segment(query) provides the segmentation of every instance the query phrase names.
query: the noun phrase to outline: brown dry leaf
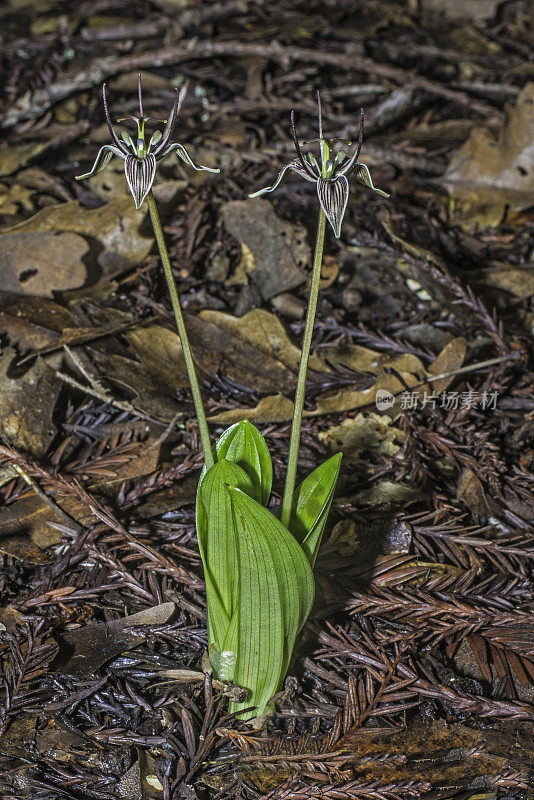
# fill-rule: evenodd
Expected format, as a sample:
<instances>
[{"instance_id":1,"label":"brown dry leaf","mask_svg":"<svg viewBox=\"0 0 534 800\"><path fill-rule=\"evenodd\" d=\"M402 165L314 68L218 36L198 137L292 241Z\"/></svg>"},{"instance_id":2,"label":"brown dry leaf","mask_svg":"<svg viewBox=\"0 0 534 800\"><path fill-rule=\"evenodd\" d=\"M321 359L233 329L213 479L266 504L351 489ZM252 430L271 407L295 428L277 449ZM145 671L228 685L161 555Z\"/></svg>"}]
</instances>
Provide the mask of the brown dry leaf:
<instances>
[{"instance_id":1,"label":"brown dry leaf","mask_svg":"<svg viewBox=\"0 0 534 800\"><path fill-rule=\"evenodd\" d=\"M51 560L45 552L46 548L59 544L61 540L61 536L58 531L49 525L49 521L59 522L58 518L48 506L38 497L32 493L30 496L23 497L15 502L0 509L0 551L20 560L25 563L42 564ZM74 501L63 497L60 504L64 511L74 516ZM92 515L88 514L87 519Z\"/></svg>"},{"instance_id":2,"label":"brown dry leaf","mask_svg":"<svg viewBox=\"0 0 534 800\"><path fill-rule=\"evenodd\" d=\"M146 500L139 502L130 513L133 518L137 520L146 520L195 502L198 480L198 472L175 482L170 486L152 493L147 496Z\"/></svg>"},{"instance_id":3,"label":"brown dry leaf","mask_svg":"<svg viewBox=\"0 0 534 800\"><path fill-rule=\"evenodd\" d=\"M320 289L325 289L331 286L335 281L339 273L339 261L337 257L334 256L324 255L321 270Z\"/></svg>"},{"instance_id":4,"label":"brown dry leaf","mask_svg":"<svg viewBox=\"0 0 534 800\"><path fill-rule=\"evenodd\" d=\"M0 509L0 551L26 563L41 564L49 562L51 557L45 552L48 548L59 544L63 538L53 524L61 522L55 512L36 495L33 492ZM152 438L145 441L136 443L124 457L122 462L107 469L113 473L103 478L93 479L88 488L92 493L96 493L107 498L116 496L118 486L125 481L139 478L154 472L157 467L159 455L159 447L154 445L156 439ZM95 518L90 508L77 498L67 494L59 495L53 493L52 498L60 508L79 524L85 527L93 522ZM167 490L162 490L163 496L159 504L159 514L195 499L189 485L185 486L186 481L179 481ZM146 504L142 504L141 508L156 504L156 498L152 494ZM151 514L145 513L143 518L147 518ZM163 505L166 499L169 505Z\"/></svg>"},{"instance_id":5,"label":"brown dry leaf","mask_svg":"<svg viewBox=\"0 0 534 800\"><path fill-rule=\"evenodd\" d=\"M60 334L65 327L74 325L72 317L65 308L50 300L42 297L24 296L0 293L0 332L7 334L9 343L16 346L20 352L44 348L57 341Z\"/></svg>"},{"instance_id":6,"label":"brown dry leaf","mask_svg":"<svg viewBox=\"0 0 534 800\"><path fill-rule=\"evenodd\" d=\"M9 187L0 183L0 214L5 215L17 215L22 209L30 213L33 209L31 198L35 191L17 183Z\"/></svg>"},{"instance_id":7,"label":"brown dry leaf","mask_svg":"<svg viewBox=\"0 0 534 800\"><path fill-rule=\"evenodd\" d=\"M256 266L254 257L248 246L243 241L241 244L241 258L232 275L225 280L225 286L229 287L235 285L249 285L249 276Z\"/></svg>"},{"instance_id":8,"label":"brown dry leaf","mask_svg":"<svg viewBox=\"0 0 534 800\"><path fill-rule=\"evenodd\" d=\"M82 260L89 248L85 239L74 233L57 233L41 231L39 232L24 232L5 234L1 236L0 262L1 290L9 293L53 297L53 293L81 287L86 280L86 269Z\"/></svg>"},{"instance_id":9,"label":"brown dry leaf","mask_svg":"<svg viewBox=\"0 0 534 800\"><path fill-rule=\"evenodd\" d=\"M534 206L534 142L532 132L534 128L534 83L528 83L518 97L516 105L508 110L505 124L497 140L485 128L476 128L465 143L454 155L441 181L446 187L450 195L460 202L462 211L457 220L466 225L479 220L481 213L486 224L498 224L508 209L507 220L513 222L513 215Z\"/></svg>"},{"instance_id":10,"label":"brown dry leaf","mask_svg":"<svg viewBox=\"0 0 534 800\"><path fill-rule=\"evenodd\" d=\"M425 12L443 13L450 20L468 19L473 21L480 22L493 18L495 14L497 7L503 0L469 0L469 3L464 0L422 0L421 8Z\"/></svg>"},{"instance_id":11,"label":"brown dry leaf","mask_svg":"<svg viewBox=\"0 0 534 800\"><path fill-rule=\"evenodd\" d=\"M462 472L460 478L457 491L457 498L465 503L469 508L475 520L482 519L486 519L496 510L495 504L491 499L487 497L483 486L479 479L471 469L465 468Z\"/></svg>"},{"instance_id":12,"label":"brown dry leaf","mask_svg":"<svg viewBox=\"0 0 534 800\"><path fill-rule=\"evenodd\" d=\"M292 419L294 404L291 400L283 395L280 394L272 396L268 396L260 400L256 407L252 408L239 408L225 411L207 418L210 422L229 425L244 419L247 419L258 424L277 422L283 422Z\"/></svg>"},{"instance_id":13,"label":"brown dry leaf","mask_svg":"<svg viewBox=\"0 0 534 800\"><path fill-rule=\"evenodd\" d=\"M357 345L338 347L328 357L329 362L345 366L359 372L375 374L377 378L374 384L368 388L359 390L345 388L318 399L315 411L306 413L310 416L328 413L339 413L374 403L378 390L385 390L394 395L398 394L405 390L405 384L410 387L414 386L424 378L426 374L425 368L419 358L410 354L393 355L379 352ZM386 371L392 369L403 379L404 383L394 374Z\"/></svg>"},{"instance_id":14,"label":"brown dry leaf","mask_svg":"<svg viewBox=\"0 0 534 800\"><path fill-rule=\"evenodd\" d=\"M222 312L207 310L200 312L200 318L216 326L222 331L255 347L266 355L275 358L280 361L292 372L297 373L300 360L300 350L291 341L284 327L277 316L263 309L253 309L242 317L236 317ZM310 359L310 368L319 371L328 371L328 366L323 359L312 355Z\"/></svg>"},{"instance_id":15,"label":"brown dry leaf","mask_svg":"<svg viewBox=\"0 0 534 800\"><path fill-rule=\"evenodd\" d=\"M0 630L6 630L10 633L15 633L19 625L21 625L21 612L12 605L7 605L7 606L0 608Z\"/></svg>"},{"instance_id":16,"label":"brown dry leaf","mask_svg":"<svg viewBox=\"0 0 534 800\"><path fill-rule=\"evenodd\" d=\"M108 381L123 389L129 390L134 396L130 401L133 406L153 418L167 423L171 421L180 409L175 393L180 386L180 373L176 371L174 383L170 386L155 380L153 371L149 371L145 365L133 359L114 354L104 353L91 349L91 357L100 372L101 379Z\"/></svg>"},{"instance_id":17,"label":"brown dry leaf","mask_svg":"<svg viewBox=\"0 0 534 800\"><path fill-rule=\"evenodd\" d=\"M123 651L135 647L143 641L145 637L138 633L134 634L127 630L131 627L164 625L172 618L176 608L174 603L168 602L110 622L86 625L63 633L60 640L60 649L53 665L55 671L68 674L91 675L103 664Z\"/></svg>"},{"instance_id":18,"label":"brown dry leaf","mask_svg":"<svg viewBox=\"0 0 534 800\"><path fill-rule=\"evenodd\" d=\"M104 270L113 270L116 266L133 265L141 263L151 250L153 244L152 239L140 235L139 228L146 215L146 209L136 211L130 195L124 194L102 207L91 210L84 209L77 201L46 207L29 219L24 222L0 232L0 236L22 233L49 231L53 232L65 231L79 234L98 241L103 249L97 259Z\"/></svg>"},{"instance_id":19,"label":"brown dry leaf","mask_svg":"<svg viewBox=\"0 0 534 800\"><path fill-rule=\"evenodd\" d=\"M135 328L123 334L127 340L156 385L162 385L173 392L179 387L188 386L188 381L184 358L179 335L173 331L160 325L151 325L151 326Z\"/></svg>"},{"instance_id":20,"label":"brown dry leaf","mask_svg":"<svg viewBox=\"0 0 534 800\"><path fill-rule=\"evenodd\" d=\"M8 375L15 353L12 348L6 348L0 357L0 407L2 411L0 418L0 431L9 444L38 458L43 457L57 430L52 421L52 414L62 385L53 372L40 358L20 377L12 378Z\"/></svg>"},{"instance_id":21,"label":"brown dry leaf","mask_svg":"<svg viewBox=\"0 0 534 800\"><path fill-rule=\"evenodd\" d=\"M3 755L21 759L27 761L31 754L35 749L35 744L36 730L38 718L38 714L21 711L11 721L7 730L0 738L0 751Z\"/></svg>"},{"instance_id":22,"label":"brown dry leaf","mask_svg":"<svg viewBox=\"0 0 534 800\"><path fill-rule=\"evenodd\" d=\"M48 756L61 763L73 763L85 757L88 762L88 748L89 750L89 757L95 764L95 756L98 751L96 745L92 751L88 746L87 738L80 733L70 730L65 730L55 726L55 721L51 721L44 730L38 730L36 741L36 746L41 756Z\"/></svg>"},{"instance_id":23,"label":"brown dry leaf","mask_svg":"<svg viewBox=\"0 0 534 800\"><path fill-rule=\"evenodd\" d=\"M3 532L0 536L0 553L7 555L20 561L25 564L39 565L43 565L50 562L53 558L46 555L45 551L40 548L26 535L22 533L15 535L4 535ZM50 544L58 544L61 539L55 530L53 532L54 540ZM0 510L0 520L4 523L4 518L3 510Z\"/></svg>"},{"instance_id":24,"label":"brown dry leaf","mask_svg":"<svg viewBox=\"0 0 534 800\"><path fill-rule=\"evenodd\" d=\"M238 383L262 392L290 391L295 386L295 376L285 365L273 346L264 340L264 330L252 334L248 315L242 318L236 318L229 315L213 312L203 312L200 317L189 317L187 321L195 361L206 375L217 373ZM290 349L284 349L285 342L280 338L280 348L287 354ZM245 319L244 323L240 326L240 319ZM275 333L273 341L278 337Z\"/></svg>"},{"instance_id":25,"label":"brown dry leaf","mask_svg":"<svg viewBox=\"0 0 534 800\"><path fill-rule=\"evenodd\" d=\"M0 149L0 176L7 176L13 174L32 160L37 157L50 147L50 142L33 142L20 145L13 145Z\"/></svg>"},{"instance_id":26,"label":"brown dry leaf","mask_svg":"<svg viewBox=\"0 0 534 800\"><path fill-rule=\"evenodd\" d=\"M518 269L510 267L502 269L489 271L483 275L483 284L507 291L520 299L525 299L534 294L534 267L530 269Z\"/></svg>"},{"instance_id":27,"label":"brown dry leaf","mask_svg":"<svg viewBox=\"0 0 534 800\"><path fill-rule=\"evenodd\" d=\"M425 391L428 393L440 394L447 388L454 376L449 374L460 368L464 361L467 349L467 341L462 337L457 337L447 344L428 368L429 377L444 376L440 378L422 386L417 389L418 396L421 398Z\"/></svg>"},{"instance_id":28,"label":"brown dry leaf","mask_svg":"<svg viewBox=\"0 0 534 800\"><path fill-rule=\"evenodd\" d=\"M419 358L411 354L392 355L356 345L342 346L328 350L328 363L346 366L358 372L367 372L377 376L373 385L365 389L342 389L319 398L314 411L305 411L304 415L309 417L332 413L342 413L374 403L378 392L388 392L397 398L387 413L394 418L400 410L400 396L409 386L417 397L423 397L424 392L438 394L448 386L454 375L447 375L462 367L467 345L463 337L452 340L426 370ZM237 408L212 416L209 421L229 424L243 418L259 423L291 420L294 402L279 394L263 398L255 408ZM427 377L446 375L431 383L426 382ZM395 370L396 375L388 370Z\"/></svg>"},{"instance_id":29,"label":"brown dry leaf","mask_svg":"<svg viewBox=\"0 0 534 800\"><path fill-rule=\"evenodd\" d=\"M311 253L306 237L306 231L302 225L293 225L278 218L271 203L265 199L254 198L246 200L234 201L223 204L222 216L226 229L240 242L246 245L254 260L254 268L248 270L248 276L264 300L305 283L306 278L305 267L310 263Z\"/></svg>"},{"instance_id":30,"label":"brown dry leaf","mask_svg":"<svg viewBox=\"0 0 534 800\"><path fill-rule=\"evenodd\" d=\"M190 336L192 350L198 370L208 376L219 374L258 391L267 392L293 389L295 382L295 374L283 363L286 359L296 365L300 352L292 346L283 328L274 315L262 311L240 318L217 312L204 312L198 317L188 317L186 322ZM161 326L137 327L124 334L140 361L94 351L92 356L103 377L131 390L136 396L134 405L154 417L163 421L170 421L179 409L176 399L177 389L189 387L180 339L177 333Z\"/></svg>"}]
</instances>

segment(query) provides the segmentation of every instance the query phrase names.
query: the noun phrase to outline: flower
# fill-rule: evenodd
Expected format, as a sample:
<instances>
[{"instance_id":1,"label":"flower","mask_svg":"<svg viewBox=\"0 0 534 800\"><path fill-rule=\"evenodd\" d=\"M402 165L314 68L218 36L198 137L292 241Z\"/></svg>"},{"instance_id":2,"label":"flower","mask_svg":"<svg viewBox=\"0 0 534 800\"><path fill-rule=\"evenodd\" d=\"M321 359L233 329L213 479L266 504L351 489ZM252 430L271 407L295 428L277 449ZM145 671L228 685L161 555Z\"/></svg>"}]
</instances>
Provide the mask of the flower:
<instances>
[{"instance_id":1,"label":"flower","mask_svg":"<svg viewBox=\"0 0 534 800\"><path fill-rule=\"evenodd\" d=\"M187 88L175 89L176 97L172 111L163 132L158 130L153 133L147 145L145 138L145 123L152 117L144 117L141 87L141 76L139 73L138 81L139 117L126 117L137 123L137 138L135 144L128 132L121 131L122 140L118 138L112 125L106 98L106 84L103 84L103 101L106 120L114 145L103 145L98 153L91 171L75 178L79 180L86 179L98 173L104 169L114 155L125 161L125 174L128 185L134 199L136 210L140 207L152 187L156 171L156 163L174 151L183 161L196 170L217 173L221 170L198 165L193 162L182 144L170 142Z\"/></svg>"},{"instance_id":2,"label":"flower","mask_svg":"<svg viewBox=\"0 0 534 800\"><path fill-rule=\"evenodd\" d=\"M297 157L283 168L274 184L249 195L252 198L275 190L282 180L287 170L292 170L308 181L316 183L319 202L334 232L336 239L340 236L342 223L348 200L349 187L347 176L353 172L358 182L386 198L389 194L374 187L368 167L358 161L363 141L364 113L361 108L359 134L357 148L353 155L349 157L345 151L341 150L333 157L333 139L328 140L323 137L322 114L320 95L318 90L317 95L318 104L319 138L310 141L320 143L321 162L320 166L312 152L303 154L296 132L293 110L291 114L291 131Z\"/></svg>"}]
</instances>

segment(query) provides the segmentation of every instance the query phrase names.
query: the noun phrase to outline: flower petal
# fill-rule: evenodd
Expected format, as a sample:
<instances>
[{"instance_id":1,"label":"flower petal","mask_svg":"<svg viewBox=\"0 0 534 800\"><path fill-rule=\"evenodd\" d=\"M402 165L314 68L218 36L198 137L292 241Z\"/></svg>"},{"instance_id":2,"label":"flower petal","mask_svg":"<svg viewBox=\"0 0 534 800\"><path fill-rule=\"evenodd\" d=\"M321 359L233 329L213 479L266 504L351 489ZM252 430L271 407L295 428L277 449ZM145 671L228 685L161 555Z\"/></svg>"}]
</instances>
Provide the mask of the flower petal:
<instances>
[{"instance_id":1,"label":"flower petal","mask_svg":"<svg viewBox=\"0 0 534 800\"><path fill-rule=\"evenodd\" d=\"M125 160L125 173L128 184L134 200L136 209L139 209L141 205L152 186L156 171L156 160L154 154L150 154L143 158L138 158L130 154Z\"/></svg>"},{"instance_id":2,"label":"flower petal","mask_svg":"<svg viewBox=\"0 0 534 800\"><path fill-rule=\"evenodd\" d=\"M93 166L90 172L76 177L75 179L80 180L88 178L102 171L114 155L124 159L125 157L119 148L112 145L104 145L99 151L97 155Z\"/></svg>"},{"instance_id":3,"label":"flower petal","mask_svg":"<svg viewBox=\"0 0 534 800\"><path fill-rule=\"evenodd\" d=\"M390 195L382 190L379 189L374 186L369 170L366 165L360 163L355 166L353 173L358 181L358 182L366 186L382 196L389 197Z\"/></svg>"},{"instance_id":4,"label":"flower petal","mask_svg":"<svg viewBox=\"0 0 534 800\"><path fill-rule=\"evenodd\" d=\"M306 171L298 159L295 159L283 167L275 183L271 186L265 188L253 193L249 194L249 198L253 198L262 195L262 194L274 191L280 184L287 170L291 170L297 173L308 181L311 182L315 182L316 178L312 178Z\"/></svg>"},{"instance_id":5,"label":"flower petal","mask_svg":"<svg viewBox=\"0 0 534 800\"><path fill-rule=\"evenodd\" d=\"M184 146L178 143L173 143L164 149L158 156L158 160L164 158L174 150L181 159L190 166L197 171L207 171L213 173L219 173L221 169L215 168L211 168L204 166L195 164L190 157Z\"/></svg>"},{"instance_id":6,"label":"flower petal","mask_svg":"<svg viewBox=\"0 0 534 800\"><path fill-rule=\"evenodd\" d=\"M317 193L322 208L334 232L336 238L339 238L341 231L341 227L348 200L349 190L348 181L346 177L341 175L326 181L321 177L317 182Z\"/></svg>"}]
</instances>

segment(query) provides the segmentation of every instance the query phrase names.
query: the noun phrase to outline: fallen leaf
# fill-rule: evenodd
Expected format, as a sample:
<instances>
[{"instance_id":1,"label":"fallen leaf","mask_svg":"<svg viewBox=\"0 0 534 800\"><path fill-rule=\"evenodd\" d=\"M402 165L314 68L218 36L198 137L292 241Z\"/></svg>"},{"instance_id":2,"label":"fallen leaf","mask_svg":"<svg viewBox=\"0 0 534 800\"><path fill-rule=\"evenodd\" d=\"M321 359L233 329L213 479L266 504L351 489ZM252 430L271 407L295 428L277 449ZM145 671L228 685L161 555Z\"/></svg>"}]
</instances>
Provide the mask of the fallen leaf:
<instances>
[{"instance_id":1,"label":"fallen leaf","mask_svg":"<svg viewBox=\"0 0 534 800\"><path fill-rule=\"evenodd\" d=\"M14 758L22 758L25 762L35 750L36 727L38 718L37 714L21 711L14 717L6 731L0 738L0 754Z\"/></svg>"},{"instance_id":2,"label":"fallen leaf","mask_svg":"<svg viewBox=\"0 0 534 800\"><path fill-rule=\"evenodd\" d=\"M181 480L173 482L171 486L163 488L148 495L145 500L141 500L130 513L133 519L140 520L147 520L167 512L173 511L184 506L195 502L198 480L198 473L187 476Z\"/></svg>"},{"instance_id":3,"label":"fallen leaf","mask_svg":"<svg viewBox=\"0 0 534 800\"><path fill-rule=\"evenodd\" d=\"M187 322L194 357L200 368L207 375L217 373L238 383L262 392L284 391L293 389L296 379L292 371L284 364L276 350L275 333L273 339L273 347L267 339L265 331L261 329L251 334L250 319L247 314L244 318L239 318L217 312L203 312L200 317L188 317ZM285 343L280 339L280 348L286 355L290 349L285 347ZM239 319L245 319L243 325L239 324Z\"/></svg>"},{"instance_id":4,"label":"fallen leaf","mask_svg":"<svg viewBox=\"0 0 534 800\"><path fill-rule=\"evenodd\" d=\"M136 210L130 195L123 194L106 205L89 211L76 201L46 207L29 219L10 228L0 231L0 236L23 233L49 231L53 232L62 231L76 233L94 240L101 245L102 251L97 259L104 270L113 270L116 266L133 265L141 263L150 251L154 241L139 234L139 228L146 215L146 209Z\"/></svg>"},{"instance_id":5,"label":"fallen leaf","mask_svg":"<svg viewBox=\"0 0 534 800\"><path fill-rule=\"evenodd\" d=\"M508 267L507 268L485 272L482 278L484 284L490 286L506 291L518 298L523 300L534 294L534 268L528 269L519 269Z\"/></svg>"},{"instance_id":6,"label":"fallen leaf","mask_svg":"<svg viewBox=\"0 0 534 800\"><path fill-rule=\"evenodd\" d=\"M0 258L1 290L10 293L42 296L51 298L55 292L64 291L82 286L86 278L86 269L82 260L89 248L85 239L74 233L57 233L41 231L39 232L24 232L5 234L0 237Z\"/></svg>"},{"instance_id":7,"label":"fallen leaf","mask_svg":"<svg viewBox=\"0 0 534 800\"><path fill-rule=\"evenodd\" d=\"M88 746L87 738L80 733L70 730L64 730L55 726L53 720L44 730L40 730L37 734L36 743L37 749L39 753L61 763L73 763L86 753ZM89 754L94 758L94 753ZM96 752L97 747L93 748Z\"/></svg>"},{"instance_id":8,"label":"fallen leaf","mask_svg":"<svg viewBox=\"0 0 534 800\"><path fill-rule=\"evenodd\" d=\"M59 532L48 524L49 519L58 522L58 518L50 508L38 497L32 493L30 496L23 497L15 502L0 509L0 551L25 563L36 564L43 564L49 561L50 557L45 552L46 548L59 544L62 540ZM59 503L65 511L72 512L72 508L65 502Z\"/></svg>"},{"instance_id":9,"label":"fallen leaf","mask_svg":"<svg viewBox=\"0 0 534 800\"><path fill-rule=\"evenodd\" d=\"M61 543L62 537L53 524L62 521L54 511L29 489L30 493L0 509L0 551L25 563L42 564L49 562L52 558L46 549ZM159 455L159 446L152 446L154 439L134 443L121 462L106 470L112 474L92 479L88 487L91 493L114 499L118 488L124 481L133 480L152 473L157 467ZM194 502L195 490L186 479L149 496L147 500L136 507L134 517L145 519L189 502ZM80 525L87 526L93 522L95 518L89 506L70 494L58 494L54 492L51 496L58 506ZM12 478L13 473L5 477Z\"/></svg>"},{"instance_id":10,"label":"fallen leaf","mask_svg":"<svg viewBox=\"0 0 534 800\"><path fill-rule=\"evenodd\" d=\"M232 275L225 280L225 285L228 287L235 285L248 285L250 273L254 270L256 265L254 257L248 246L243 241L241 244L241 258Z\"/></svg>"},{"instance_id":11,"label":"fallen leaf","mask_svg":"<svg viewBox=\"0 0 534 800\"><path fill-rule=\"evenodd\" d=\"M62 384L51 369L39 357L35 362L24 374L16 378L10 377L8 373L14 359L15 351L11 348L6 348L0 357L0 407L2 411L0 418L0 431L9 444L38 458L43 457L56 433L56 428L52 421L52 415Z\"/></svg>"},{"instance_id":12,"label":"fallen leaf","mask_svg":"<svg viewBox=\"0 0 534 800\"><path fill-rule=\"evenodd\" d=\"M293 344L284 327L277 316L262 309L253 309L242 317L236 317L222 312L207 310L200 312L200 318L216 326L222 331L252 345L266 355L275 358L280 361L294 373L298 372L300 360L300 349ZM324 359L312 355L310 359L310 368L319 371L326 371L328 367Z\"/></svg>"},{"instance_id":13,"label":"fallen leaf","mask_svg":"<svg viewBox=\"0 0 534 800\"><path fill-rule=\"evenodd\" d=\"M331 286L336 280L339 273L339 262L337 257L325 255L322 262L321 269L320 289L325 289Z\"/></svg>"},{"instance_id":14,"label":"fallen leaf","mask_svg":"<svg viewBox=\"0 0 534 800\"><path fill-rule=\"evenodd\" d=\"M518 97L516 105L508 110L506 121L497 139L485 128L475 128L468 139L453 156L448 167L441 180L451 196L460 202L460 212L458 218L464 226L470 224L481 211L486 215L486 221L494 225L500 222L507 210L507 220L512 222L514 214L534 206L534 145L532 135L534 128L534 83L528 83Z\"/></svg>"},{"instance_id":15,"label":"fallen leaf","mask_svg":"<svg viewBox=\"0 0 534 800\"><path fill-rule=\"evenodd\" d=\"M139 359L153 379L155 385L163 385L174 394L178 387L188 386L186 367L179 335L174 331L159 325L144 326L127 331L124 335Z\"/></svg>"},{"instance_id":16,"label":"fallen leaf","mask_svg":"<svg viewBox=\"0 0 534 800\"><path fill-rule=\"evenodd\" d=\"M16 631L17 627L21 625L21 613L13 605L7 605L7 606L0 608L0 626L0 630L6 630L13 635Z\"/></svg>"},{"instance_id":17,"label":"fallen leaf","mask_svg":"<svg viewBox=\"0 0 534 800\"><path fill-rule=\"evenodd\" d=\"M168 423L173 419L180 408L177 398L177 390L180 385L180 374L178 370L175 375L173 385L169 386L154 379L154 370L149 371L146 365L136 360L115 354L106 353L90 349L91 358L100 373L101 380L132 392L131 405L155 419ZM186 384L182 375L182 385Z\"/></svg>"},{"instance_id":18,"label":"fallen leaf","mask_svg":"<svg viewBox=\"0 0 534 800\"><path fill-rule=\"evenodd\" d=\"M38 350L57 341L64 327L73 326L74 322L69 312L63 307L51 300L41 297L0 293L0 332L6 334L10 344L16 345L19 352L25 352L29 350Z\"/></svg>"},{"instance_id":19,"label":"fallen leaf","mask_svg":"<svg viewBox=\"0 0 534 800\"><path fill-rule=\"evenodd\" d=\"M487 497L482 483L473 471L466 467L462 472L460 478L457 491L457 498L462 501L467 505L476 521L480 519L485 520L491 515L495 515L498 510L496 504L492 499Z\"/></svg>"},{"instance_id":20,"label":"fallen leaf","mask_svg":"<svg viewBox=\"0 0 534 800\"><path fill-rule=\"evenodd\" d=\"M310 263L311 251L306 239L306 231L302 225L294 225L278 218L271 203L265 199L254 198L228 202L223 205L222 216L225 227L240 243L244 243L252 255L255 266L247 271L250 280L257 289L264 300L305 283L306 278L305 267Z\"/></svg>"},{"instance_id":21,"label":"fallen leaf","mask_svg":"<svg viewBox=\"0 0 534 800\"><path fill-rule=\"evenodd\" d=\"M329 364L345 366L357 372L376 375L376 381L368 388L360 389L344 388L318 398L315 409L305 411L304 416L310 417L333 413L340 413L372 404L381 393L390 393L394 398L387 412L389 416L395 417L400 411L402 393L408 388L420 399L426 394L440 394L454 378L454 371L463 365L467 346L463 337L450 341L427 370L417 356L410 354L392 355L356 345L344 345L320 351ZM291 420L293 411L293 402L281 394L264 397L254 408L236 408L210 417L210 421L228 424L245 418L258 423ZM427 382L428 377L442 375L446 375L431 383Z\"/></svg>"},{"instance_id":22,"label":"fallen leaf","mask_svg":"<svg viewBox=\"0 0 534 800\"><path fill-rule=\"evenodd\" d=\"M327 357L331 363L340 364L362 373L366 372L376 375L377 379L369 388L359 389L345 388L318 398L314 412L305 412L310 416L331 413L339 413L374 403L378 391L387 391L394 395L398 394L405 390L405 386L413 387L425 377L426 371L420 359L411 354L393 355L379 352L357 345L351 345L334 351Z\"/></svg>"},{"instance_id":23,"label":"fallen leaf","mask_svg":"<svg viewBox=\"0 0 534 800\"><path fill-rule=\"evenodd\" d=\"M443 13L448 19L453 20L467 19L478 22L482 22L494 17L498 6L503 0L470 0L467 2L464 0L422 0L421 7L424 12L430 12Z\"/></svg>"},{"instance_id":24,"label":"fallen leaf","mask_svg":"<svg viewBox=\"0 0 534 800\"><path fill-rule=\"evenodd\" d=\"M253 408L239 408L219 413L208 418L210 422L229 425L239 421L243 419L247 419L258 424L273 422L283 422L292 419L294 406L293 402L282 394L272 396L268 396L260 400L258 404Z\"/></svg>"},{"instance_id":25,"label":"fallen leaf","mask_svg":"<svg viewBox=\"0 0 534 800\"><path fill-rule=\"evenodd\" d=\"M21 210L28 212L33 211L33 205L30 198L36 193L32 190L17 183L8 187L0 183L0 214L5 215L14 215L19 214Z\"/></svg>"},{"instance_id":26,"label":"fallen leaf","mask_svg":"<svg viewBox=\"0 0 534 800\"><path fill-rule=\"evenodd\" d=\"M123 651L134 648L144 640L145 636L137 632L135 634L126 629L133 627L165 625L172 617L176 608L174 603L170 602L155 606L129 616L103 623L91 624L64 632L59 638L60 650L53 664L54 671L66 674L91 675L107 661L118 655Z\"/></svg>"},{"instance_id":27,"label":"fallen leaf","mask_svg":"<svg viewBox=\"0 0 534 800\"><path fill-rule=\"evenodd\" d=\"M50 146L49 142L33 142L20 145L11 145L4 148L0 149L0 177L11 175L47 150Z\"/></svg>"}]
</instances>

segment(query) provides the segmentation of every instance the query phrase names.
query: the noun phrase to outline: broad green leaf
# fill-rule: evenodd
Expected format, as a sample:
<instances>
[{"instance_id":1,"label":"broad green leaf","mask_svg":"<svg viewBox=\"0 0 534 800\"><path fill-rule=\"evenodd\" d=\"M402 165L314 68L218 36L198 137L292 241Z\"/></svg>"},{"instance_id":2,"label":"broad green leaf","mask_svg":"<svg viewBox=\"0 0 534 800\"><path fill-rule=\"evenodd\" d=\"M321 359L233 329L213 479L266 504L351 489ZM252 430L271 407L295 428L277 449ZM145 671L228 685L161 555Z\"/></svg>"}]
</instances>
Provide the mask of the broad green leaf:
<instances>
[{"instance_id":1,"label":"broad green leaf","mask_svg":"<svg viewBox=\"0 0 534 800\"><path fill-rule=\"evenodd\" d=\"M250 690L250 695L245 703L231 703L231 711L237 711L251 705L257 706L256 711L245 713L244 719L265 713L269 700L278 689L282 680L298 634L310 611L314 594L314 580L310 565L304 552L293 536L274 515L238 488L228 488L235 523L238 577L235 607L236 619L232 619L231 627L235 624L225 643L237 652L234 681Z\"/></svg>"},{"instance_id":2,"label":"broad green leaf","mask_svg":"<svg viewBox=\"0 0 534 800\"><path fill-rule=\"evenodd\" d=\"M235 527L228 488L229 484L251 494L253 490L252 482L244 470L237 465L223 459L215 464L206 474L197 496L197 534L204 570L206 585L208 616L208 639L210 644L214 643L218 651L223 651L223 643L234 612L237 574L237 549Z\"/></svg>"},{"instance_id":3,"label":"broad green leaf","mask_svg":"<svg viewBox=\"0 0 534 800\"><path fill-rule=\"evenodd\" d=\"M301 545L312 567L315 561L333 497L340 469L342 453L338 453L316 468L297 488L294 495L292 511L288 528Z\"/></svg>"},{"instance_id":4,"label":"broad green leaf","mask_svg":"<svg viewBox=\"0 0 534 800\"><path fill-rule=\"evenodd\" d=\"M245 470L252 481L254 489L253 497L263 505L267 505L271 491L272 481L272 464L268 449L263 437L254 425L247 420L242 420L227 429L216 442L213 452L215 462L223 459L236 464ZM205 471L205 466L200 474L199 488L204 478Z\"/></svg>"}]
</instances>

